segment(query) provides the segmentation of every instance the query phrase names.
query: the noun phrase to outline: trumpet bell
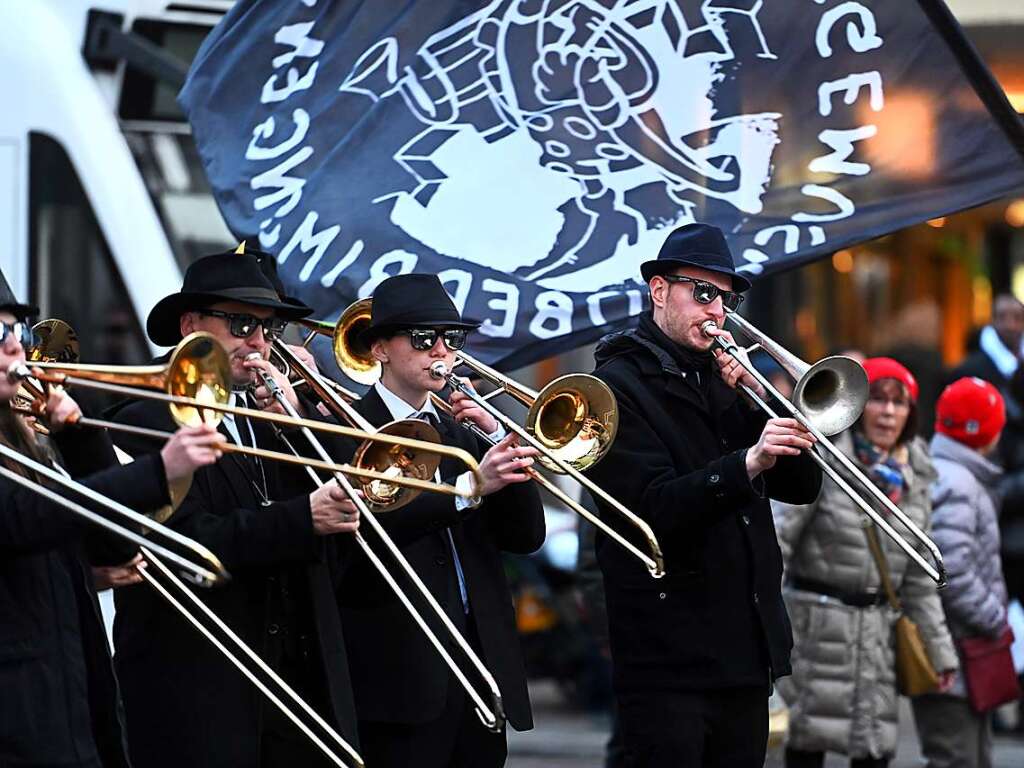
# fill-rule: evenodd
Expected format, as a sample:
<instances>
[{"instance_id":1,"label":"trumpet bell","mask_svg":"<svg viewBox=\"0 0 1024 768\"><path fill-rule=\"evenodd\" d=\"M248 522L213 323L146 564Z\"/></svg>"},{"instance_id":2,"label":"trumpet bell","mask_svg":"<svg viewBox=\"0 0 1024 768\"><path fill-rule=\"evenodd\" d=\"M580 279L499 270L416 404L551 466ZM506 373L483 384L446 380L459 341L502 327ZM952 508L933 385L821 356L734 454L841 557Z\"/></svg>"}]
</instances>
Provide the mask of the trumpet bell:
<instances>
[{"instance_id":1,"label":"trumpet bell","mask_svg":"<svg viewBox=\"0 0 1024 768\"><path fill-rule=\"evenodd\" d=\"M825 357L807 368L797 381L792 397L793 404L826 436L833 436L850 428L860 417L868 398L868 379L863 367L851 358L840 356Z\"/></svg>"},{"instance_id":2,"label":"trumpet bell","mask_svg":"<svg viewBox=\"0 0 1024 768\"><path fill-rule=\"evenodd\" d=\"M433 481L441 459L439 454L425 450L373 441L364 441L353 457L352 465L358 468L377 470L393 477L411 477L426 481ZM374 506L378 512L393 511L410 502L419 494L417 490L388 483L383 480L372 479L361 482L361 486L367 502ZM420 440L440 444L441 439L437 430L425 422L414 419L389 422L379 430L380 434Z\"/></svg>"},{"instance_id":3,"label":"trumpet bell","mask_svg":"<svg viewBox=\"0 0 1024 768\"><path fill-rule=\"evenodd\" d=\"M615 438L618 422L617 406L614 395L603 381L587 374L569 374L555 379L539 392L526 417L526 428L546 449L577 470L583 471L597 463L607 452ZM542 454L537 459L549 471L562 472L555 463Z\"/></svg>"},{"instance_id":4,"label":"trumpet bell","mask_svg":"<svg viewBox=\"0 0 1024 768\"><path fill-rule=\"evenodd\" d=\"M198 332L189 335L179 344L167 366L166 387L168 394L190 398L213 405L227 405L230 399L231 368L227 354L209 333ZM170 409L177 424L185 426L197 426L204 423L216 426L222 419L223 413L194 406L171 403Z\"/></svg>"},{"instance_id":5,"label":"trumpet bell","mask_svg":"<svg viewBox=\"0 0 1024 768\"><path fill-rule=\"evenodd\" d=\"M76 332L69 324L62 320L54 318L38 321L31 329L38 340L26 351L26 358L28 362L78 363L80 358L78 337Z\"/></svg>"}]
</instances>

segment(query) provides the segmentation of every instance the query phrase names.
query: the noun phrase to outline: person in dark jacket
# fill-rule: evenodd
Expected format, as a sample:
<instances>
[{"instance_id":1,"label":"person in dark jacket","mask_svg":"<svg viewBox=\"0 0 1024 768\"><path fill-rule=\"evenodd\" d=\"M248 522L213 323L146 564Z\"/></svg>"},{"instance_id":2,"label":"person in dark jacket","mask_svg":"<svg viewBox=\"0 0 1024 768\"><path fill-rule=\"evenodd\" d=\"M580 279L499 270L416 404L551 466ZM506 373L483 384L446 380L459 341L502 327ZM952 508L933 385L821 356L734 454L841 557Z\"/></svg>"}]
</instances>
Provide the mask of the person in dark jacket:
<instances>
[{"instance_id":1,"label":"person in dark jacket","mask_svg":"<svg viewBox=\"0 0 1024 768\"><path fill-rule=\"evenodd\" d=\"M93 542L124 557L134 551L134 545L110 542L82 518L6 478L0 478L0 765L127 768L122 708L88 564L87 545ZM74 400L57 387L51 389L46 408L52 444L70 475L95 491L141 511L154 510L169 503L169 484L189 477L196 467L215 461L217 453L209 428L180 430L159 452L126 468L118 466L109 439L103 432L66 425L82 414ZM18 302L0 275L0 371L25 362L25 347L32 336L27 317L38 310ZM46 465L53 455L37 439L22 417L10 409L19 384L0 375L0 443ZM6 468L39 483L40 477L16 463L3 460Z\"/></svg>"},{"instance_id":2,"label":"person in dark jacket","mask_svg":"<svg viewBox=\"0 0 1024 768\"><path fill-rule=\"evenodd\" d=\"M358 526L358 512L334 482L313 491L299 468L228 453L215 464L196 474L192 487L167 524L217 552L234 579L225 587L196 594L353 746L358 742L343 635L333 591L347 547L328 544L326 538L340 533L347 543ZM195 766L245 768L329 764L320 751L208 642L176 613L139 585L115 591L115 663L124 695L131 760L136 768ZM204 257L188 267L182 290L161 300L150 313L146 328L154 343L170 346L195 330L211 333L229 354L235 404L277 412L282 409L262 383L248 391L258 371L272 376L298 411L315 418L315 407L298 398L284 375L268 363L269 346L288 320L308 315L312 310L298 302L281 300L258 254L235 252ZM219 427L223 440L279 451L288 450L267 422L241 416L224 418ZM165 404L147 400L122 406L113 416L120 423L164 429L171 419ZM145 454L150 444L124 436L118 442L133 455ZM308 456L312 453L296 434L291 438Z\"/></svg>"},{"instance_id":3,"label":"person in dark jacket","mask_svg":"<svg viewBox=\"0 0 1024 768\"><path fill-rule=\"evenodd\" d=\"M780 590L782 564L768 499L812 502L821 488L821 472L804 455L814 440L795 420L767 418L735 390L740 383L764 393L754 379L728 354L713 355L710 335L721 335L725 309L736 309L749 282L736 272L722 232L704 224L691 224L673 231L657 256L640 267L651 291L652 313L642 316L636 329L604 339L597 349L595 374L610 386L619 403L619 430L609 454L588 473L603 489L650 523L666 558L666 576L653 580L641 563L605 537L598 537L597 552L605 583L615 687L626 751L637 768L678 768L686 766L762 766L768 727L767 702L773 679L790 673L791 632ZM612 510L603 510L609 523L616 521Z\"/></svg>"},{"instance_id":4,"label":"person in dark jacket","mask_svg":"<svg viewBox=\"0 0 1024 768\"><path fill-rule=\"evenodd\" d=\"M371 323L363 336L382 365L382 377L354 407L376 427L402 418L422 418L435 424L445 444L467 450L479 459L483 483L472 502L426 492L402 508L379 515L379 519L451 620L496 679L510 725L521 731L533 726L510 592L500 552L527 554L540 548L545 536L543 509L536 487L524 472L532 463L536 450L518 446L510 436L490 447L433 407L428 394L442 390L444 382L429 375L430 364L442 360L449 369L474 322L463 320L435 275L407 274L386 279L374 293ZM504 764L507 752L505 732L491 733L481 724L465 691L380 576L367 565L356 563L346 573L338 596L349 649L361 742L367 764L381 768L494 768ZM496 421L464 396L452 394L453 417L472 421L495 439L503 434ZM471 487L465 467L448 458L440 464L440 479ZM464 669L471 669L460 652L454 655ZM367 529L366 538L377 548L376 537Z\"/></svg>"}]
</instances>

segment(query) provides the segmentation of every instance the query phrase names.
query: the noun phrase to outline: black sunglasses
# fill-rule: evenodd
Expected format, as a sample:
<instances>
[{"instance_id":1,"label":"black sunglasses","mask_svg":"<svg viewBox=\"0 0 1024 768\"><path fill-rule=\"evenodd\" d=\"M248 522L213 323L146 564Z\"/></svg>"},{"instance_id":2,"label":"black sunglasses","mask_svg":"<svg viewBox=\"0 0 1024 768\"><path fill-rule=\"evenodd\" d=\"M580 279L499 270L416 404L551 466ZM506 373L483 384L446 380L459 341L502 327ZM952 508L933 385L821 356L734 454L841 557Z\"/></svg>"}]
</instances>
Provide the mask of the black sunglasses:
<instances>
[{"instance_id":1,"label":"black sunglasses","mask_svg":"<svg viewBox=\"0 0 1024 768\"><path fill-rule=\"evenodd\" d=\"M443 339L445 346L452 351L458 351L464 348L467 340L468 330L461 328L411 328L397 331L398 334L409 336L411 346L418 351L426 351L432 349L439 337Z\"/></svg>"},{"instance_id":2,"label":"black sunglasses","mask_svg":"<svg viewBox=\"0 0 1024 768\"><path fill-rule=\"evenodd\" d=\"M236 338L248 338L258 327L262 327L264 338L270 341L278 339L284 332L287 326L287 321L279 318L271 317L262 319L250 314L240 313L229 313L217 310L205 309L198 312L203 315L227 319L230 333Z\"/></svg>"},{"instance_id":3,"label":"black sunglasses","mask_svg":"<svg viewBox=\"0 0 1024 768\"><path fill-rule=\"evenodd\" d=\"M0 344L5 343L9 335L13 333L17 341L27 350L34 342L36 338L31 326L27 321L16 321L10 324L0 320Z\"/></svg>"},{"instance_id":4,"label":"black sunglasses","mask_svg":"<svg viewBox=\"0 0 1024 768\"><path fill-rule=\"evenodd\" d=\"M731 311L737 310L744 298L743 294L727 290L721 289L709 282L678 275L662 275L664 279L670 283L692 283L693 299L701 304L710 304L716 297L721 296L725 308Z\"/></svg>"}]
</instances>

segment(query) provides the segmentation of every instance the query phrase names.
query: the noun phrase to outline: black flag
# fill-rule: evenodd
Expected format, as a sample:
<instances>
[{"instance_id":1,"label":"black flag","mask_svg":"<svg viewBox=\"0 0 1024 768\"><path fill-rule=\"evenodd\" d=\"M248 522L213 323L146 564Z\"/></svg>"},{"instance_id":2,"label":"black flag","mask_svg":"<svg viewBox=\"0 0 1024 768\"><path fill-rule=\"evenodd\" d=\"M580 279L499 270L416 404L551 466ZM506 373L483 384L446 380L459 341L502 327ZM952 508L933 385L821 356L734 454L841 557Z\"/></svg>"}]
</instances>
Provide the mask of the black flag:
<instances>
[{"instance_id":1,"label":"black flag","mask_svg":"<svg viewBox=\"0 0 1024 768\"><path fill-rule=\"evenodd\" d=\"M1024 189L1024 135L1020 123L944 5L936 0L879 3L824 0L512 0L473 3L448 0L242 0L204 42L181 96L223 215L235 235L255 238L277 257L285 284L327 320L392 273L437 272L465 314L486 320L471 349L485 360L510 368L578 346L629 323L647 302L638 269L676 225L700 219L725 230L738 265L752 277L790 268L848 245Z\"/></svg>"}]
</instances>

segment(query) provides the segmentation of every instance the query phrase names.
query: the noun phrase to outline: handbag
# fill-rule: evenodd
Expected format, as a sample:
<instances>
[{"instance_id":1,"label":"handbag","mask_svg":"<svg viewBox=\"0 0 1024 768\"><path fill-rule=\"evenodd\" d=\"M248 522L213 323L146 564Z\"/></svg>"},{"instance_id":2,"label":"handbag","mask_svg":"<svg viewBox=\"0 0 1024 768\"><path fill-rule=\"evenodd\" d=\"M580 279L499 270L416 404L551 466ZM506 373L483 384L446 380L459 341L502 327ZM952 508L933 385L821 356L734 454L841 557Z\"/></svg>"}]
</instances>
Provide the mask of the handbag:
<instances>
[{"instance_id":1,"label":"handbag","mask_svg":"<svg viewBox=\"0 0 1024 768\"><path fill-rule=\"evenodd\" d=\"M928 656L926 648L917 625L903 613L901 604L892 585L888 565L873 523L866 523L864 530L872 556L878 569L883 588L890 606L900 615L895 626L895 660L897 689L904 696L917 696L937 691L939 686L939 677Z\"/></svg>"},{"instance_id":2,"label":"handbag","mask_svg":"<svg viewBox=\"0 0 1024 768\"><path fill-rule=\"evenodd\" d=\"M969 703L975 712L984 713L1020 698L1021 693L1010 650L1014 637L1012 630L1007 626L999 638L994 639L981 636L961 639L958 644L961 652L962 671L967 690Z\"/></svg>"}]
</instances>

